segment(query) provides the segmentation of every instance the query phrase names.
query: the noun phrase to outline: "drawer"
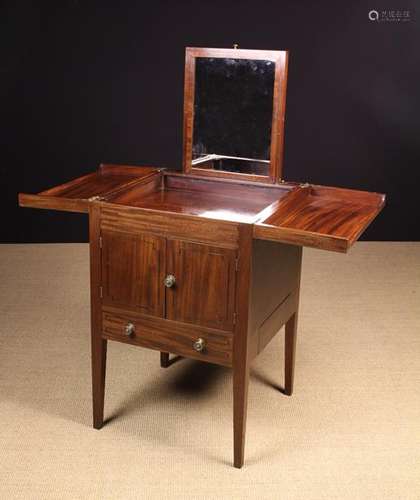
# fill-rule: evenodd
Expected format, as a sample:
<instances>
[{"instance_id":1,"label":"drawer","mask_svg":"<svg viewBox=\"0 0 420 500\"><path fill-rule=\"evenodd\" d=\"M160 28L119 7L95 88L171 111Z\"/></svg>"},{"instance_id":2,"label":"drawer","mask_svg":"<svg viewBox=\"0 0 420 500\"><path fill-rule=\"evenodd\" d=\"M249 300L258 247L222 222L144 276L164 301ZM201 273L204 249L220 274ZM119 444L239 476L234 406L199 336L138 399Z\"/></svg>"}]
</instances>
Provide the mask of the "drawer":
<instances>
[{"instance_id":1,"label":"drawer","mask_svg":"<svg viewBox=\"0 0 420 500\"><path fill-rule=\"evenodd\" d=\"M231 367L232 363L232 349L233 337L232 333L150 316L146 316L119 309L103 307L102 324L102 336L107 339L119 341L152 349L176 354L187 357Z\"/></svg>"}]
</instances>

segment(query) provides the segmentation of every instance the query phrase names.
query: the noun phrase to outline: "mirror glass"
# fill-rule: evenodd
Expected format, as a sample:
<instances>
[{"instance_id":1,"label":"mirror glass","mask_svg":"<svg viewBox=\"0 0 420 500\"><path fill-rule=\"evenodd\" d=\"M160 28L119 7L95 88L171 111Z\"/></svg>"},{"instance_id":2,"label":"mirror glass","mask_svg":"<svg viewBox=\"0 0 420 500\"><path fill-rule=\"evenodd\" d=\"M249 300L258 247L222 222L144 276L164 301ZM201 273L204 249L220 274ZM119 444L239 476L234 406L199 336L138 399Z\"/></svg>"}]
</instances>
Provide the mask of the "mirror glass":
<instances>
[{"instance_id":1,"label":"mirror glass","mask_svg":"<svg viewBox=\"0 0 420 500\"><path fill-rule=\"evenodd\" d=\"M275 65L274 61L245 59L197 57L195 62L194 124L193 128L192 167L259 175L269 175Z\"/></svg>"}]
</instances>

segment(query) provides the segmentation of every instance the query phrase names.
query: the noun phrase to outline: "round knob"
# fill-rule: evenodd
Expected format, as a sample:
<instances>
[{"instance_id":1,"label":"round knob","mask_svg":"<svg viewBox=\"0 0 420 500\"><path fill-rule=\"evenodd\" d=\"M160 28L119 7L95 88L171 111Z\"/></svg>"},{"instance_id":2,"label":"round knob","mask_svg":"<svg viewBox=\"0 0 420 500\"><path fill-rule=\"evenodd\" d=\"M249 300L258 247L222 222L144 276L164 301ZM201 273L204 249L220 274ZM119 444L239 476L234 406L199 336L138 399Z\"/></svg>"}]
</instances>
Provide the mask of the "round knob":
<instances>
[{"instance_id":1,"label":"round knob","mask_svg":"<svg viewBox=\"0 0 420 500\"><path fill-rule=\"evenodd\" d=\"M198 352L202 352L205 348L206 344L205 340L202 338L198 338L193 344L193 348Z\"/></svg>"},{"instance_id":2,"label":"round knob","mask_svg":"<svg viewBox=\"0 0 420 500\"><path fill-rule=\"evenodd\" d=\"M135 325L132 323L128 323L125 327L124 331L126 336L130 336L135 333Z\"/></svg>"},{"instance_id":3,"label":"round knob","mask_svg":"<svg viewBox=\"0 0 420 500\"><path fill-rule=\"evenodd\" d=\"M176 282L176 279L174 275L170 274L166 276L164 280L164 285L168 288L170 288L174 286Z\"/></svg>"}]
</instances>

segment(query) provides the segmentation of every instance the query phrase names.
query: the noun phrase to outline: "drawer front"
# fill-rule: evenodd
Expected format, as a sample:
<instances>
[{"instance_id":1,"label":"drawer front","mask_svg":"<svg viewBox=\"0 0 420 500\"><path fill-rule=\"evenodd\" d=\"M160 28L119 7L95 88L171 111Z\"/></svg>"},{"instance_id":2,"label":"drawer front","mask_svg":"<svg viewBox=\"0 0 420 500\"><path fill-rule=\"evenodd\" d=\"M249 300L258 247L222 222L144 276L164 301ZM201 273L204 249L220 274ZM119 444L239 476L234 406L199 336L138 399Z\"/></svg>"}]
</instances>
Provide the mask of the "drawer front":
<instances>
[{"instance_id":1,"label":"drawer front","mask_svg":"<svg viewBox=\"0 0 420 500\"><path fill-rule=\"evenodd\" d=\"M169 352L183 356L226 366L232 366L232 347L233 337L231 333L154 317L144 316L127 311L116 310L115 308L103 308L103 321L102 336L107 339L119 341L161 351Z\"/></svg>"}]
</instances>

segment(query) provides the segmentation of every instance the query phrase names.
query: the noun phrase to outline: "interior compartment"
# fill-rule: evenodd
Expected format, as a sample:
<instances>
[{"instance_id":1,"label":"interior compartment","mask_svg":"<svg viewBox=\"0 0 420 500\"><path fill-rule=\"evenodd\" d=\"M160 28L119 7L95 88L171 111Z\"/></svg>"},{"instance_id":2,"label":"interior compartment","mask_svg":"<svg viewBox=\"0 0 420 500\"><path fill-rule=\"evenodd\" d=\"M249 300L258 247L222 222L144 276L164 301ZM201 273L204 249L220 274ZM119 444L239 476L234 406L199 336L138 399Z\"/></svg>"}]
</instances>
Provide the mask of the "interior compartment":
<instances>
[{"instance_id":1,"label":"interior compartment","mask_svg":"<svg viewBox=\"0 0 420 500\"><path fill-rule=\"evenodd\" d=\"M286 183L273 184L207 176L193 175L167 171L151 167L134 167L115 165L101 165L98 171L36 194L19 194L19 204L23 206L79 212L88 212L89 206L93 201L102 201L162 212L191 215L212 219L253 224L253 234L255 239L269 240L342 252L346 252L381 210L385 201L385 196L377 193L305 184Z\"/></svg>"},{"instance_id":2,"label":"interior compartment","mask_svg":"<svg viewBox=\"0 0 420 500\"><path fill-rule=\"evenodd\" d=\"M276 186L272 185L253 184L244 182L234 182L224 179L206 179L174 173L163 173L159 183L155 179L151 179L149 183L122 191L109 199L113 203L160 211L193 215L214 219L250 223L259 219L262 211L272 204L277 202L286 196L294 187L287 185Z\"/></svg>"}]
</instances>

